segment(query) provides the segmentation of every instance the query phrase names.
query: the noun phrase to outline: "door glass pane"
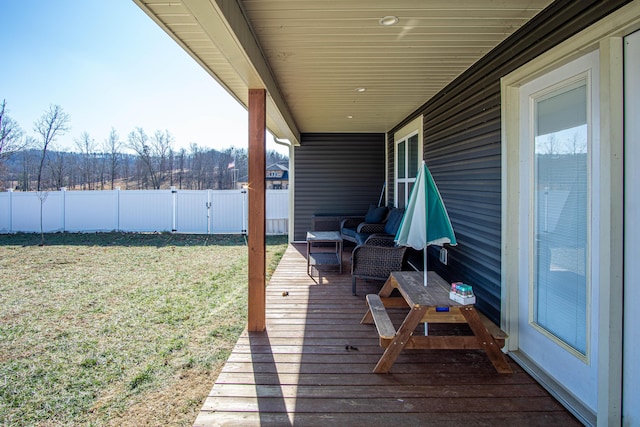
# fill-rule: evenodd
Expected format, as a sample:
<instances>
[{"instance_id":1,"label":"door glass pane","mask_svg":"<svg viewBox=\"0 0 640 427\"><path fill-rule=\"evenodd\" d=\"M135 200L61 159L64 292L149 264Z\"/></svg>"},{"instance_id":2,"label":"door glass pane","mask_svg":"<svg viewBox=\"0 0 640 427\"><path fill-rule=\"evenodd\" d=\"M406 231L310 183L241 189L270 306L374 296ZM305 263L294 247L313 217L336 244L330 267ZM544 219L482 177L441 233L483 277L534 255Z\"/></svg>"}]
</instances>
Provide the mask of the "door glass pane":
<instances>
[{"instance_id":1,"label":"door glass pane","mask_svg":"<svg viewBox=\"0 0 640 427\"><path fill-rule=\"evenodd\" d=\"M534 297L533 318L534 322L582 354L586 354L587 318L587 274L588 162L587 89L585 80L539 98L535 100L534 193L534 262L533 275Z\"/></svg>"},{"instance_id":2,"label":"door glass pane","mask_svg":"<svg viewBox=\"0 0 640 427\"><path fill-rule=\"evenodd\" d=\"M400 180L406 178L405 157L406 141L398 142L397 155L397 163L398 171L397 175Z\"/></svg>"},{"instance_id":3,"label":"door glass pane","mask_svg":"<svg viewBox=\"0 0 640 427\"><path fill-rule=\"evenodd\" d=\"M397 199L398 208L405 208L406 202L406 197L407 197L405 189L405 183L399 183L397 187L398 188L398 192Z\"/></svg>"},{"instance_id":4,"label":"door glass pane","mask_svg":"<svg viewBox=\"0 0 640 427\"><path fill-rule=\"evenodd\" d=\"M418 135L416 134L408 139L408 175L407 173L408 178L415 178L417 175L419 162L418 143Z\"/></svg>"}]
</instances>

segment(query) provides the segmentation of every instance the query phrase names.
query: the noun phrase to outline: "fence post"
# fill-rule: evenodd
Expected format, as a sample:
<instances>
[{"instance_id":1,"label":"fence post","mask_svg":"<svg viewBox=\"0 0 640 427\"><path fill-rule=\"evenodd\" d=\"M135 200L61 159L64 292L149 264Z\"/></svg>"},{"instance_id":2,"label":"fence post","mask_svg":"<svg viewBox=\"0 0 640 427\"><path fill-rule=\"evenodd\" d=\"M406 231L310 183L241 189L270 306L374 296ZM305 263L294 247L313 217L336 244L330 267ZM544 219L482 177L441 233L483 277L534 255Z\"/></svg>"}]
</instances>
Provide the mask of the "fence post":
<instances>
[{"instance_id":1,"label":"fence post","mask_svg":"<svg viewBox=\"0 0 640 427\"><path fill-rule=\"evenodd\" d=\"M177 230L177 191L175 186L171 186L172 200L173 209L172 212L172 231L174 234Z\"/></svg>"},{"instance_id":2,"label":"fence post","mask_svg":"<svg viewBox=\"0 0 640 427\"><path fill-rule=\"evenodd\" d=\"M206 205L207 209L207 234L211 234L211 224L212 220L211 216L212 206L212 191L211 189L207 189L207 201Z\"/></svg>"},{"instance_id":3,"label":"fence post","mask_svg":"<svg viewBox=\"0 0 640 427\"><path fill-rule=\"evenodd\" d=\"M66 192L67 188L65 187L61 187L60 190L62 194L62 228L63 232L66 232Z\"/></svg>"},{"instance_id":4,"label":"fence post","mask_svg":"<svg viewBox=\"0 0 640 427\"><path fill-rule=\"evenodd\" d=\"M118 185L116 188L115 186L116 194L116 231L120 232L120 189L121 189Z\"/></svg>"},{"instance_id":5,"label":"fence post","mask_svg":"<svg viewBox=\"0 0 640 427\"><path fill-rule=\"evenodd\" d=\"M248 223L247 225L248 217L247 213L248 207L248 190L244 189L240 191L243 194L242 199L242 228L241 232L243 235L247 235L248 231Z\"/></svg>"},{"instance_id":6,"label":"fence post","mask_svg":"<svg viewBox=\"0 0 640 427\"><path fill-rule=\"evenodd\" d=\"M9 230L8 228L9 234L13 232L12 224L13 214L13 208L12 204L13 194L14 191L12 187L7 190L9 194Z\"/></svg>"}]
</instances>

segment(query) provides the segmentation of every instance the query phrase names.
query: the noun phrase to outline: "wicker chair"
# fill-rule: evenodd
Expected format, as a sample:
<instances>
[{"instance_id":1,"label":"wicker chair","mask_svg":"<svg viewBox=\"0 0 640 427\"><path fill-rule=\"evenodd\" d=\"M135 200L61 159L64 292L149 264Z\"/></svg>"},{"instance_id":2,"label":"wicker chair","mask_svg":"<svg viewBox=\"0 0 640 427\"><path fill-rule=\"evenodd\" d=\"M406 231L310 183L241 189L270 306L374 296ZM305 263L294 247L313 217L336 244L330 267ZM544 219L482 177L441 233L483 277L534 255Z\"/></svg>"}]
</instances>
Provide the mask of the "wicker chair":
<instances>
[{"instance_id":1,"label":"wicker chair","mask_svg":"<svg viewBox=\"0 0 640 427\"><path fill-rule=\"evenodd\" d=\"M358 221L359 218L347 218L342 221L341 228L341 234L344 240L353 242L359 245L363 245L370 236L378 234L385 234L394 237L399 227L403 217L404 209L395 208L391 208L383 221L377 223L371 222L367 222L365 216L365 221Z\"/></svg>"},{"instance_id":2,"label":"wicker chair","mask_svg":"<svg viewBox=\"0 0 640 427\"><path fill-rule=\"evenodd\" d=\"M364 244L356 246L353 251L351 260L352 290L353 295L357 295L356 288L356 279L377 280L386 281L392 271L402 271L404 257L407 247L403 246L396 246L392 237L384 235L380 236L374 234L368 238Z\"/></svg>"},{"instance_id":3,"label":"wicker chair","mask_svg":"<svg viewBox=\"0 0 640 427\"><path fill-rule=\"evenodd\" d=\"M377 233L381 233L384 229L388 211L387 207L378 207L374 205L370 205L368 212L365 216L349 217L342 219L340 226L340 230L343 240L352 242L358 244L362 244L370 234Z\"/></svg>"}]
</instances>

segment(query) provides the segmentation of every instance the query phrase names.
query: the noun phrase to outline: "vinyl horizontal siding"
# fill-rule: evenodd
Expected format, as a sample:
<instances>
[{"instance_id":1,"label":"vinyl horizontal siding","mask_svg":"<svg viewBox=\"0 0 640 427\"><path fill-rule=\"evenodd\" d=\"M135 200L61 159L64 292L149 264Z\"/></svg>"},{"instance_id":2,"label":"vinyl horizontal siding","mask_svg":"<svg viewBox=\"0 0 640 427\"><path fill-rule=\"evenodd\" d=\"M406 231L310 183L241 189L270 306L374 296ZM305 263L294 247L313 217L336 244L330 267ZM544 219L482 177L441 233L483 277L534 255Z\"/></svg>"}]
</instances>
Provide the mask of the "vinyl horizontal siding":
<instances>
[{"instance_id":1,"label":"vinyl horizontal siding","mask_svg":"<svg viewBox=\"0 0 640 427\"><path fill-rule=\"evenodd\" d=\"M477 306L495 322L499 322L501 290L501 107L500 78L535 58L630 1L563 1L555 2L465 72L390 132L389 136L419 115L424 115L423 130L424 157L438 186L450 216L459 245L450 248L448 267L434 261L431 266L448 280L461 280L473 285L478 298ZM394 162L391 156L387 168L391 177ZM393 142L388 145L389 153L393 154Z\"/></svg>"},{"instance_id":2,"label":"vinyl horizontal siding","mask_svg":"<svg viewBox=\"0 0 640 427\"><path fill-rule=\"evenodd\" d=\"M385 138L384 134L356 134L344 133L337 134L301 134L301 146L295 147L295 212L294 241L305 241L307 230L312 230L312 219L314 215L364 215L370 204L378 204L385 177L384 173L385 157L384 144Z\"/></svg>"}]
</instances>

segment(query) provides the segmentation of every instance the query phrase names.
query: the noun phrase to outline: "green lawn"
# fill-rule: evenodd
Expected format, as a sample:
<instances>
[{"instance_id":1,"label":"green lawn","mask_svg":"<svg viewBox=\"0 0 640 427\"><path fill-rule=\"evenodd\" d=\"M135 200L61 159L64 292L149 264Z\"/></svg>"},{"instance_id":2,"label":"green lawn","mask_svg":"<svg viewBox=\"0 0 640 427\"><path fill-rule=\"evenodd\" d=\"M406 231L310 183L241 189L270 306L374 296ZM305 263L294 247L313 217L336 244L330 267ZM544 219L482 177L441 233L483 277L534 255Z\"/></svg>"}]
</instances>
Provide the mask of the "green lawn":
<instances>
[{"instance_id":1,"label":"green lawn","mask_svg":"<svg viewBox=\"0 0 640 427\"><path fill-rule=\"evenodd\" d=\"M20 426L87 425L141 426L146 425L191 425L203 401L246 323L247 289L247 248L244 236L223 236L111 233L92 234L45 234L45 246L38 246L41 236L34 234L0 235L0 425ZM287 246L286 236L267 238L268 275L276 266Z\"/></svg>"}]
</instances>

